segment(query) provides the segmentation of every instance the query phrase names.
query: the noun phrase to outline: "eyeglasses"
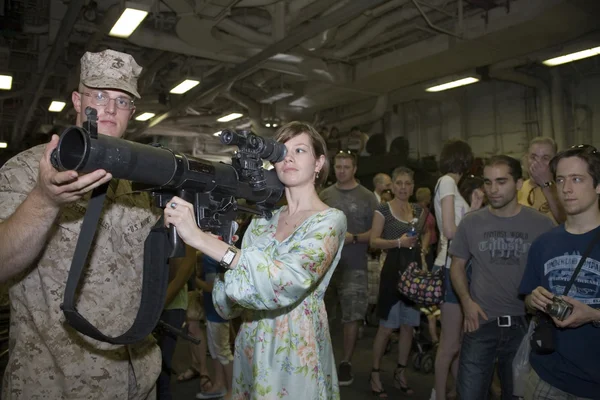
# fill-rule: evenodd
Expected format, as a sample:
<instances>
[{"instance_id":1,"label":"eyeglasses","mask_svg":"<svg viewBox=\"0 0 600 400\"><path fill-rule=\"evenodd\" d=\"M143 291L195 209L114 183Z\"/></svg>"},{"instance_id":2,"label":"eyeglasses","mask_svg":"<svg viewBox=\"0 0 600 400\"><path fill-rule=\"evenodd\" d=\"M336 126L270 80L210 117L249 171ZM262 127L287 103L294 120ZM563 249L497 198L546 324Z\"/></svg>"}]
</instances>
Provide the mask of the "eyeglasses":
<instances>
[{"instance_id":1,"label":"eyeglasses","mask_svg":"<svg viewBox=\"0 0 600 400\"><path fill-rule=\"evenodd\" d=\"M134 105L134 101L128 97L120 96L115 98L111 98L105 91L98 90L94 90L90 92L81 92L81 94L91 98L92 103L97 106L107 106L111 100L115 100L115 104L118 109L125 110L131 110Z\"/></svg>"}]
</instances>

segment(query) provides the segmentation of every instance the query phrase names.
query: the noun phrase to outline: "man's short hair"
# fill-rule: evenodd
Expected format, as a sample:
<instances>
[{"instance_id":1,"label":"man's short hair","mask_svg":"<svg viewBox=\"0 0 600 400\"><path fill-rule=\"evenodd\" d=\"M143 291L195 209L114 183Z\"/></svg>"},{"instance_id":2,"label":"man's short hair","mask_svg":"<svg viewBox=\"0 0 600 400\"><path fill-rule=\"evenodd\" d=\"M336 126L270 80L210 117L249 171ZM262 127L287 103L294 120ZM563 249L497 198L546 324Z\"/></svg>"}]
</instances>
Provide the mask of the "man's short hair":
<instances>
[{"instance_id":1,"label":"man's short hair","mask_svg":"<svg viewBox=\"0 0 600 400\"><path fill-rule=\"evenodd\" d=\"M522 174L522 170L521 163L516 159L512 157L505 155L495 155L488 159L486 163L485 162L485 167L489 167L499 165L506 165L509 169L509 173L513 178L515 182L523 178Z\"/></svg>"},{"instance_id":2,"label":"man's short hair","mask_svg":"<svg viewBox=\"0 0 600 400\"><path fill-rule=\"evenodd\" d=\"M473 153L469 144L463 140L455 139L451 139L445 143L442 149L439 160L439 168L442 175L450 173L464 174L469 170L473 162Z\"/></svg>"},{"instance_id":3,"label":"man's short hair","mask_svg":"<svg viewBox=\"0 0 600 400\"><path fill-rule=\"evenodd\" d=\"M553 139L549 137L539 136L534 138L530 141L528 151L530 150L533 145L538 144L545 144L551 146L553 150L553 153L556 154L557 152L557 145L554 139Z\"/></svg>"},{"instance_id":4,"label":"man's short hair","mask_svg":"<svg viewBox=\"0 0 600 400\"><path fill-rule=\"evenodd\" d=\"M357 126L353 126L350 130L350 132L356 131L360 131L360 128Z\"/></svg>"},{"instance_id":5,"label":"man's short hair","mask_svg":"<svg viewBox=\"0 0 600 400\"><path fill-rule=\"evenodd\" d=\"M431 191L429 188L425 187L420 187L422 188L418 188L415 194L416 201L420 203L421 202L431 197Z\"/></svg>"},{"instance_id":6,"label":"man's short hair","mask_svg":"<svg viewBox=\"0 0 600 400\"><path fill-rule=\"evenodd\" d=\"M388 176L387 174L383 173L379 173L375 175L373 179L373 185L376 186L379 184L383 183L385 177Z\"/></svg>"},{"instance_id":7,"label":"man's short hair","mask_svg":"<svg viewBox=\"0 0 600 400\"><path fill-rule=\"evenodd\" d=\"M348 159L352 160L352 163L355 168L357 166L357 162L356 158L354 154L350 152L340 151L335 155L334 160L334 165L335 165L338 159Z\"/></svg>"},{"instance_id":8,"label":"man's short hair","mask_svg":"<svg viewBox=\"0 0 600 400\"><path fill-rule=\"evenodd\" d=\"M596 148L590 145L577 145L579 146L574 146L557 154L550 162L550 168L555 180L556 178L556 173L558 162L564 158L577 157L583 160L588 166L588 173L592 176L594 187L597 187L600 182L600 154L596 149Z\"/></svg>"}]
</instances>

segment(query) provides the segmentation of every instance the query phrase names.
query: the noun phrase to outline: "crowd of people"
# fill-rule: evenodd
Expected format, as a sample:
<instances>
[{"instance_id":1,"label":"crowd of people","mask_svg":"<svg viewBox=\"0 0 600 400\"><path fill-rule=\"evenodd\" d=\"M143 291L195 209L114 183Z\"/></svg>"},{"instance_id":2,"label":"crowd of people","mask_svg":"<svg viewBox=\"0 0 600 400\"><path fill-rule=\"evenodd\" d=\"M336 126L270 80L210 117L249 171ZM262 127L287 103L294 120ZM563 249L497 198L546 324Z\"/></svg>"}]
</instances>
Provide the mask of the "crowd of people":
<instances>
[{"instance_id":1,"label":"crowd of people","mask_svg":"<svg viewBox=\"0 0 600 400\"><path fill-rule=\"evenodd\" d=\"M407 396L414 394L406 373L414 332L421 320L421 307L398 293L398 277L411 264L444 277L445 294L438 311L429 308L430 333L436 346L434 400L457 397L463 400L487 398L494 374L500 379L502 400L514 398L513 360L528 331L531 318L547 321L551 351L531 353L525 399L599 399L600 388L600 154L588 144L559 151L551 138L536 138L529 144L526 179L520 161L502 154L487 159L480 177L470 174L474 156L469 144L458 139L446 142L439 157L440 178L432 189L415 180L414 171L404 166L375 175L372 192L357 180L357 157L351 152L328 153L326 140L309 124L294 121L279 128L274 139L285 145L288 154L273 167L285 188L285 202L270 219L254 217L244 229L237 247L197 228L193 205L178 196L171 199L161 214L146 193L133 191L130 182L115 179L104 169L85 174L54 169L49 158L59 138L20 153L0 168L0 280L9 284L11 310L10 357L3 381L3 399L171 399L172 358L178 338L169 330L130 345L109 344L87 337L67 323L61 310L67 276L91 190L104 185L108 192L84 277L77 294L77 310L106 334L116 336L130 327L140 303L144 241L155 221L175 228L187 246L185 258L171 260L169 285L161 320L201 340L198 344L188 344L193 364L175 378L180 381L199 377L198 398L253 399L340 399L340 387L354 384L353 357L360 331L369 309L368 256L376 250L381 266L376 309L379 320L372 350L371 395L377 398L391 397L382 383L381 361L393 332L398 332L397 365L392 375L395 387ZM140 67L130 55L109 50L82 56L80 85L71 95L79 127L85 122L87 106L97 108L99 133L121 138L134 111ZM343 352L339 360L334 359L329 323L338 316L342 324ZM363 135L353 131L347 146L364 149ZM561 300L571 312L561 316L549 310ZM332 162L336 183L323 189ZM331 132L327 141L340 140L339 132ZM207 347L213 367L206 366Z\"/></svg>"}]
</instances>

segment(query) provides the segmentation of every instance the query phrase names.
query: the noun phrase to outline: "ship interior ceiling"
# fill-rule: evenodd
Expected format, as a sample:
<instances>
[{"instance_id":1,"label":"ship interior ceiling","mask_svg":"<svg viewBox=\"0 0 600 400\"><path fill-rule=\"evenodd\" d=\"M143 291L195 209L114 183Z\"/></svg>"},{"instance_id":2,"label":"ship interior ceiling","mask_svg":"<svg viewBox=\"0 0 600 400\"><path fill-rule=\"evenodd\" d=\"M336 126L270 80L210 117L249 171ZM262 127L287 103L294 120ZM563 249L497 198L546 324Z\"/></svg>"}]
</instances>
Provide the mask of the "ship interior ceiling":
<instances>
[{"instance_id":1,"label":"ship interior ceiling","mask_svg":"<svg viewBox=\"0 0 600 400\"><path fill-rule=\"evenodd\" d=\"M382 133L388 138L410 134L390 125L413 126L414 113L420 113L421 128L426 131L429 109L457 103L457 116L474 119L473 95L488 95L469 86L438 93L426 92L425 87L466 76L476 77L489 92L508 82L519 86L534 99L533 111L526 108L527 118L538 121L536 130L522 128L528 136L548 133L563 144L570 141L563 136L574 132L567 117L562 128L556 127L557 100L565 109L586 106L570 98L572 89L586 79L600 75L600 56L554 67L543 66L542 60L579 50L600 47L600 0L194 0L0 0L0 75L12 75L11 90L0 90L0 141L8 143L7 149L0 149L0 161L25 148L48 141L48 135L74 123L75 112L69 100L79 81L79 60L85 51L100 51L107 48L130 53L144 69L139 81L141 97L125 137L131 140L160 143L171 148L212 160L227 160L233 149L222 146L215 134L225 128L250 129L261 135L272 135L281 124L291 120L306 120L318 126L336 126L344 133L357 125L366 133ZM109 32L125 8L138 6L149 13L129 38L109 37ZM433 153L443 138L453 135L440 127L435 133L424 132L409 144L422 154ZM172 88L187 78L201 82L183 95L170 93ZM457 135L469 140L477 136L472 123L460 122ZM48 111L52 100L67 103L60 113ZM229 122L217 122L219 117L238 112L243 116ZM134 119L145 113L152 113L145 122ZM501 117L492 118L497 126ZM562 94L554 94L558 85ZM503 150L500 144L493 151Z\"/></svg>"}]
</instances>

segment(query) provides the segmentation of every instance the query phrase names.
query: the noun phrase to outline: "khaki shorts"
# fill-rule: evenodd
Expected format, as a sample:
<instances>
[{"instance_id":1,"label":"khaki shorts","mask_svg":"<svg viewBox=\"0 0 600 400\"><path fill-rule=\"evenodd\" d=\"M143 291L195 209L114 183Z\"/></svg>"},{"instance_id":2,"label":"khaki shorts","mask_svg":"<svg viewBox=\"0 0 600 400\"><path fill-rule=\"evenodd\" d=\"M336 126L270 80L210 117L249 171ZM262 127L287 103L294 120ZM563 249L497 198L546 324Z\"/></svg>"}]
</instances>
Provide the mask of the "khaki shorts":
<instances>
[{"instance_id":1,"label":"khaki shorts","mask_svg":"<svg viewBox=\"0 0 600 400\"><path fill-rule=\"evenodd\" d=\"M203 295L202 291L198 290L188 291L188 307L186 313L186 319L189 320L203 321L205 318L203 303Z\"/></svg>"},{"instance_id":2,"label":"khaki shorts","mask_svg":"<svg viewBox=\"0 0 600 400\"><path fill-rule=\"evenodd\" d=\"M207 321L206 332L207 330L207 342L209 351L212 359L218 359L221 365L226 365L233 361L233 355L231 351L230 336L230 326L229 322L215 322Z\"/></svg>"},{"instance_id":3,"label":"khaki shorts","mask_svg":"<svg viewBox=\"0 0 600 400\"><path fill-rule=\"evenodd\" d=\"M367 271L361 270L348 270L344 268L335 271L332 277L325 295L325 301L328 314L330 320L335 319L338 304L340 305L341 311L341 322L346 323L354 321L360 321L365 319L368 306L368 280Z\"/></svg>"}]
</instances>

